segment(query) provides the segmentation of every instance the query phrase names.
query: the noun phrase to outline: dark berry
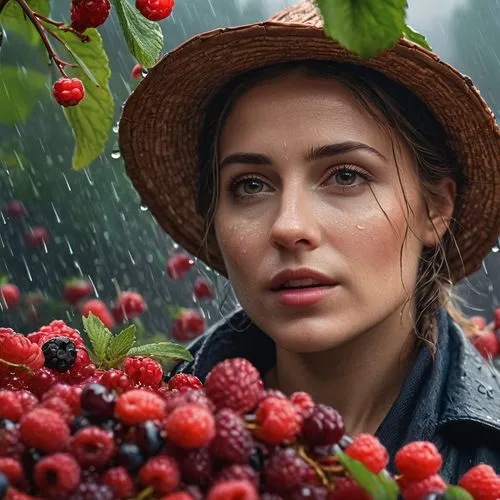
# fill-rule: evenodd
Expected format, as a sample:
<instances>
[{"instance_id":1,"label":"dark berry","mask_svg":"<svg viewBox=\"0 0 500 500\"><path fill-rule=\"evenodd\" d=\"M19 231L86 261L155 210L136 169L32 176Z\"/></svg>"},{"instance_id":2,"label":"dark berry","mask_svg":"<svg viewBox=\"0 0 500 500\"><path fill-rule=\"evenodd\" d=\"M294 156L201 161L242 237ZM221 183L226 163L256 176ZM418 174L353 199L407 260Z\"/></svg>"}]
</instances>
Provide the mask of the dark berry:
<instances>
[{"instance_id":1,"label":"dark berry","mask_svg":"<svg viewBox=\"0 0 500 500\"><path fill-rule=\"evenodd\" d=\"M311 486L304 486L293 492L289 500L299 500L303 499L318 500L327 500L328 496L328 491L326 488L317 486L309 487Z\"/></svg>"},{"instance_id":2,"label":"dark berry","mask_svg":"<svg viewBox=\"0 0 500 500\"><path fill-rule=\"evenodd\" d=\"M258 472L262 470L264 463L265 458L262 449L258 447L256 447L251 451L249 459L249 464L252 468Z\"/></svg>"},{"instance_id":3,"label":"dark berry","mask_svg":"<svg viewBox=\"0 0 500 500\"><path fill-rule=\"evenodd\" d=\"M116 398L116 393L110 391L104 386L100 384L90 384L83 389L80 398L81 408L93 416L103 419L111 418L114 413Z\"/></svg>"},{"instance_id":4,"label":"dark berry","mask_svg":"<svg viewBox=\"0 0 500 500\"><path fill-rule=\"evenodd\" d=\"M137 443L143 453L147 456L156 455L166 443L161 434L160 428L152 421L147 421L142 423L138 424L137 428L136 437Z\"/></svg>"},{"instance_id":5,"label":"dark berry","mask_svg":"<svg viewBox=\"0 0 500 500\"><path fill-rule=\"evenodd\" d=\"M4 496L6 492L9 487L9 482L6 476L2 473L0 473L0 498L4 498Z\"/></svg>"},{"instance_id":6,"label":"dark berry","mask_svg":"<svg viewBox=\"0 0 500 500\"><path fill-rule=\"evenodd\" d=\"M42 349L45 359L44 365L59 372L64 372L70 369L75 363L77 355L76 347L73 341L67 337L54 337L43 344Z\"/></svg>"},{"instance_id":7,"label":"dark berry","mask_svg":"<svg viewBox=\"0 0 500 500\"><path fill-rule=\"evenodd\" d=\"M34 467L39 460L45 455L38 450L34 448L27 448L21 457L21 462L25 471L27 477L31 477L33 473Z\"/></svg>"},{"instance_id":8,"label":"dark berry","mask_svg":"<svg viewBox=\"0 0 500 500\"><path fill-rule=\"evenodd\" d=\"M0 429L12 429L16 427L16 425L14 422L7 419L0 419Z\"/></svg>"},{"instance_id":9,"label":"dark berry","mask_svg":"<svg viewBox=\"0 0 500 500\"><path fill-rule=\"evenodd\" d=\"M71 494L70 500L114 500L114 495L112 491L109 487L105 485L101 485L91 482L85 482L80 484L72 495Z\"/></svg>"},{"instance_id":10,"label":"dark berry","mask_svg":"<svg viewBox=\"0 0 500 500\"><path fill-rule=\"evenodd\" d=\"M181 454L177 458L178 463L182 473L183 478L190 483L202 486L205 486L212 479L213 473L213 467L212 458L207 447L186 451Z\"/></svg>"},{"instance_id":11,"label":"dark berry","mask_svg":"<svg viewBox=\"0 0 500 500\"><path fill-rule=\"evenodd\" d=\"M420 500L440 500L444 499L444 495L440 493L434 493L432 492L427 494Z\"/></svg>"},{"instance_id":12,"label":"dark berry","mask_svg":"<svg viewBox=\"0 0 500 500\"><path fill-rule=\"evenodd\" d=\"M314 446L318 445L337 444L344 434L344 423L340 414L333 408L329 406L321 404L316 404L313 409L312 414L304 420L302 431L303 439L309 444Z\"/></svg>"},{"instance_id":13,"label":"dark berry","mask_svg":"<svg viewBox=\"0 0 500 500\"><path fill-rule=\"evenodd\" d=\"M119 447L117 454L117 460L118 464L124 466L128 471L133 472L137 471L146 461L146 459L137 445L133 444L125 443Z\"/></svg>"},{"instance_id":14,"label":"dark berry","mask_svg":"<svg viewBox=\"0 0 500 500\"><path fill-rule=\"evenodd\" d=\"M71 426L71 430L72 434L76 433L77 431L81 429L89 426L93 424L92 423L88 417L84 415L79 415L74 418L74 419Z\"/></svg>"}]
</instances>

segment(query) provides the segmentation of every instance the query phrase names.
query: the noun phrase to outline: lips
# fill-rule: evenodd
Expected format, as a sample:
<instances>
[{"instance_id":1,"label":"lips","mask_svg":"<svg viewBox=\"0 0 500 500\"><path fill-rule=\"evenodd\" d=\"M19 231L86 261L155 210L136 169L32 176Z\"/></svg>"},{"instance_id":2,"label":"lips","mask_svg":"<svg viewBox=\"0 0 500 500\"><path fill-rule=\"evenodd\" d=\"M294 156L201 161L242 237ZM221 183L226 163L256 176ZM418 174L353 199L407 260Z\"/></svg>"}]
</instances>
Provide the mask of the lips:
<instances>
[{"instance_id":1,"label":"lips","mask_svg":"<svg viewBox=\"0 0 500 500\"><path fill-rule=\"evenodd\" d=\"M278 273L271 279L269 287L271 291L277 291L289 289L305 288L309 288L325 286L332 286L336 285L335 280L327 275L310 268L300 268L296 269L286 269Z\"/></svg>"}]
</instances>

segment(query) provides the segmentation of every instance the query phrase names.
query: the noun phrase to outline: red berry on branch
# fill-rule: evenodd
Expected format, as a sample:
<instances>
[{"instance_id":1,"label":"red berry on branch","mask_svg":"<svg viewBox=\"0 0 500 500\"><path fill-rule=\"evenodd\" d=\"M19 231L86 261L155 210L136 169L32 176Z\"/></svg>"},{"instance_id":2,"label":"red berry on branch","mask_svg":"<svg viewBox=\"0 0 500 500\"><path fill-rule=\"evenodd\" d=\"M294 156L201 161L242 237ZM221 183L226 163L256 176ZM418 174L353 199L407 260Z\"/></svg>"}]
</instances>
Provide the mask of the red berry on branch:
<instances>
[{"instance_id":1,"label":"red berry on branch","mask_svg":"<svg viewBox=\"0 0 500 500\"><path fill-rule=\"evenodd\" d=\"M85 297L93 292L93 286L88 280L76 278L65 282L63 290L63 297L70 305L74 306L81 300Z\"/></svg>"},{"instance_id":2,"label":"red berry on branch","mask_svg":"<svg viewBox=\"0 0 500 500\"><path fill-rule=\"evenodd\" d=\"M113 308L113 315L116 322L121 323L125 322L142 315L147 310L147 306L142 296L138 293L130 291L123 291L118 297Z\"/></svg>"},{"instance_id":3,"label":"red berry on branch","mask_svg":"<svg viewBox=\"0 0 500 500\"><path fill-rule=\"evenodd\" d=\"M52 92L54 97L59 104L65 107L76 106L84 97L85 93L83 84L79 78L73 78L62 77L54 83Z\"/></svg>"},{"instance_id":4,"label":"red berry on branch","mask_svg":"<svg viewBox=\"0 0 500 500\"><path fill-rule=\"evenodd\" d=\"M115 324L113 317L107 306L101 300L97 299L91 299L82 305L81 312L82 316L87 317L91 313L98 317L107 328L112 328Z\"/></svg>"},{"instance_id":5,"label":"red berry on branch","mask_svg":"<svg viewBox=\"0 0 500 500\"><path fill-rule=\"evenodd\" d=\"M47 231L44 227L37 226L35 227L31 227L24 237L26 246L32 248L36 248L41 247L47 244L49 240L49 237Z\"/></svg>"},{"instance_id":6,"label":"red berry on branch","mask_svg":"<svg viewBox=\"0 0 500 500\"><path fill-rule=\"evenodd\" d=\"M193 290L195 297L201 300L214 299L214 291L212 285L208 281L203 278L198 278L194 284Z\"/></svg>"},{"instance_id":7,"label":"red berry on branch","mask_svg":"<svg viewBox=\"0 0 500 500\"><path fill-rule=\"evenodd\" d=\"M0 305L8 309L14 309L18 307L20 303L20 293L19 289L16 285L12 284L6 284L4 285L0 285Z\"/></svg>"},{"instance_id":8,"label":"red berry on branch","mask_svg":"<svg viewBox=\"0 0 500 500\"><path fill-rule=\"evenodd\" d=\"M438 473L442 464L442 458L437 448L433 443L424 441L415 441L404 446L395 454L395 462L397 470L407 479L414 481L420 481L425 479Z\"/></svg>"},{"instance_id":9,"label":"red berry on branch","mask_svg":"<svg viewBox=\"0 0 500 500\"><path fill-rule=\"evenodd\" d=\"M487 329L477 333L472 339L472 343L479 352L485 359L489 359L495 357L499 353L500 349L500 344L498 339L495 334L492 330Z\"/></svg>"},{"instance_id":10,"label":"red berry on branch","mask_svg":"<svg viewBox=\"0 0 500 500\"><path fill-rule=\"evenodd\" d=\"M135 79L138 79L143 77L143 72L142 74L143 69L142 65L138 63L133 67L133 68L131 72L131 77Z\"/></svg>"},{"instance_id":11,"label":"red berry on branch","mask_svg":"<svg viewBox=\"0 0 500 500\"><path fill-rule=\"evenodd\" d=\"M71 9L71 13L72 27L78 31L81 32L88 28L94 28L103 24L109 16L110 8L110 4L109 0L72 0Z\"/></svg>"},{"instance_id":12,"label":"red berry on branch","mask_svg":"<svg viewBox=\"0 0 500 500\"><path fill-rule=\"evenodd\" d=\"M385 448L375 436L367 433L363 433L358 435L350 445L346 448L345 453L352 458L359 461L374 474L380 473L389 463L389 458L387 450Z\"/></svg>"},{"instance_id":13,"label":"red berry on branch","mask_svg":"<svg viewBox=\"0 0 500 500\"><path fill-rule=\"evenodd\" d=\"M6 214L7 212L8 217L15 219L16 218L20 218L28 214L22 202L17 200L12 200L6 204L5 208Z\"/></svg>"},{"instance_id":14,"label":"red berry on branch","mask_svg":"<svg viewBox=\"0 0 500 500\"><path fill-rule=\"evenodd\" d=\"M167 264L167 272L168 276L172 279L178 280L182 279L187 272L193 267L194 263L192 259L188 255L184 253L178 253L173 255L168 259Z\"/></svg>"},{"instance_id":15,"label":"red berry on branch","mask_svg":"<svg viewBox=\"0 0 500 500\"><path fill-rule=\"evenodd\" d=\"M164 19L168 17L171 13L173 9L174 5L174 0L136 0L136 7L141 13L145 18L151 21L159 21Z\"/></svg>"},{"instance_id":16,"label":"red berry on branch","mask_svg":"<svg viewBox=\"0 0 500 500\"><path fill-rule=\"evenodd\" d=\"M189 341L203 334L206 328L206 324L205 321L199 312L191 309L183 309L179 315L175 320L172 326L172 334L175 339L181 342Z\"/></svg>"}]
</instances>

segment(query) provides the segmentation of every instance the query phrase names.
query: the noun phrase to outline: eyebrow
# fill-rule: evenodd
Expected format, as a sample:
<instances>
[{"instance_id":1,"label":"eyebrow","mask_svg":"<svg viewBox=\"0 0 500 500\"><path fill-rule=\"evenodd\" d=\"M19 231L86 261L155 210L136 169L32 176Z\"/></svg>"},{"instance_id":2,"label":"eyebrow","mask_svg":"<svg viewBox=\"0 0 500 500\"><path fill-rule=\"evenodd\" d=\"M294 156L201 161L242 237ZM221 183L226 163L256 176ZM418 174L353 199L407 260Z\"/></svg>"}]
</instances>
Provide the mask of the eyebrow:
<instances>
[{"instance_id":1,"label":"eyebrow","mask_svg":"<svg viewBox=\"0 0 500 500\"><path fill-rule=\"evenodd\" d=\"M354 151L365 151L374 154L385 161L387 161L386 157L376 149L364 143L353 141L345 141L340 143L330 144L317 147L312 147L305 156L306 162L311 162L320 159L336 156ZM269 157L263 154L255 153L234 153L225 157L220 164L221 169L232 164L271 165L272 161Z\"/></svg>"}]
</instances>

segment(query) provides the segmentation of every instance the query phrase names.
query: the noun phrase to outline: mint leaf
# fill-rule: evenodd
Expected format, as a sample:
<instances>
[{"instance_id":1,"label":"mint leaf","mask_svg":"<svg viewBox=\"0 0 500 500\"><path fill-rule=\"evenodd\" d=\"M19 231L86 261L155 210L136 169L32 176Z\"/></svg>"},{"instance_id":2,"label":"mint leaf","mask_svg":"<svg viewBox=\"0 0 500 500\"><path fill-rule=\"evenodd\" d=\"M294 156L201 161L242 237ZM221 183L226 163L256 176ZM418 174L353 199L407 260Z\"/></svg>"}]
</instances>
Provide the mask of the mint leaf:
<instances>
[{"instance_id":1,"label":"mint leaf","mask_svg":"<svg viewBox=\"0 0 500 500\"><path fill-rule=\"evenodd\" d=\"M109 344L107 358L108 356L108 368L112 368L118 365L123 359L134 345L136 340L136 328L135 324L131 324L126 328L112 338Z\"/></svg>"},{"instance_id":2,"label":"mint leaf","mask_svg":"<svg viewBox=\"0 0 500 500\"><path fill-rule=\"evenodd\" d=\"M160 27L158 23L150 21L143 17L135 7L131 6L128 0L111 0L115 6L119 21L130 52L139 63L146 68L153 66L159 58L163 45L163 35Z\"/></svg>"},{"instance_id":3,"label":"mint leaf","mask_svg":"<svg viewBox=\"0 0 500 500\"><path fill-rule=\"evenodd\" d=\"M2 23L8 34L11 32L19 36L30 45L34 47L40 44L41 40L40 36L31 21L25 16L21 7L16 1L10 0L0 14L0 25ZM27 0L27 2L36 13L43 15L47 17L50 12L50 0Z\"/></svg>"},{"instance_id":4,"label":"mint leaf","mask_svg":"<svg viewBox=\"0 0 500 500\"><path fill-rule=\"evenodd\" d=\"M157 343L144 345L132 348L128 353L129 356L143 356L154 357L162 359L179 359L189 361L193 360L191 353L184 346L170 342L161 342Z\"/></svg>"},{"instance_id":5,"label":"mint leaf","mask_svg":"<svg viewBox=\"0 0 500 500\"><path fill-rule=\"evenodd\" d=\"M102 322L98 317L91 313L89 313L88 317L82 317L83 324L91 342L93 350L99 365L105 365L107 361L107 356L108 350L112 337L112 333Z\"/></svg>"},{"instance_id":6,"label":"mint leaf","mask_svg":"<svg viewBox=\"0 0 500 500\"><path fill-rule=\"evenodd\" d=\"M449 486L444 495L443 500L473 500L473 496L465 490L464 489L457 486Z\"/></svg>"},{"instance_id":7,"label":"mint leaf","mask_svg":"<svg viewBox=\"0 0 500 500\"><path fill-rule=\"evenodd\" d=\"M0 122L10 125L19 122L25 122L35 106L39 101L47 84L47 76L40 72L30 69L23 69L19 67L2 65L0 68Z\"/></svg>"},{"instance_id":8,"label":"mint leaf","mask_svg":"<svg viewBox=\"0 0 500 500\"><path fill-rule=\"evenodd\" d=\"M351 52L365 58L371 57L391 47L399 40L405 26L406 10L407 4L406 0L334 0L317 0L317 4L323 17L325 33Z\"/></svg>"},{"instance_id":9,"label":"mint leaf","mask_svg":"<svg viewBox=\"0 0 500 500\"><path fill-rule=\"evenodd\" d=\"M404 37L409 40L429 50L433 50L432 49L427 40L425 36L411 28L409 25L405 25L403 32Z\"/></svg>"}]
</instances>

